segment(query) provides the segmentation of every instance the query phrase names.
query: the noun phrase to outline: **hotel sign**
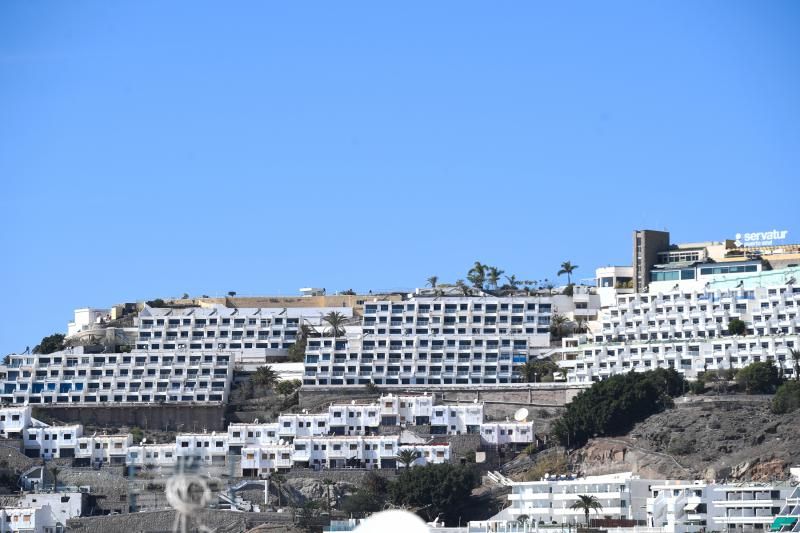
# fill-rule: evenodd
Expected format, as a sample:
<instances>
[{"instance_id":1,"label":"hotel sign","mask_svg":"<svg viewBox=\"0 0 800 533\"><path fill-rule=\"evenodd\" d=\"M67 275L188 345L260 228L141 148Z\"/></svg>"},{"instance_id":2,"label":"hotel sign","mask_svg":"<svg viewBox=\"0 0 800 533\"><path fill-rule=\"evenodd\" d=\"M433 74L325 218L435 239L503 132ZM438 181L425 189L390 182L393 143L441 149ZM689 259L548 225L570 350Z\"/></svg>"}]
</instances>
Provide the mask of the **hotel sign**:
<instances>
[{"instance_id":1,"label":"hotel sign","mask_svg":"<svg viewBox=\"0 0 800 533\"><path fill-rule=\"evenodd\" d=\"M777 245L786 240L788 234L788 230L770 230L772 231L761 232L737 233L735 237L735 244L740 247L767 246Z\"/></svg>"}]
</instances>

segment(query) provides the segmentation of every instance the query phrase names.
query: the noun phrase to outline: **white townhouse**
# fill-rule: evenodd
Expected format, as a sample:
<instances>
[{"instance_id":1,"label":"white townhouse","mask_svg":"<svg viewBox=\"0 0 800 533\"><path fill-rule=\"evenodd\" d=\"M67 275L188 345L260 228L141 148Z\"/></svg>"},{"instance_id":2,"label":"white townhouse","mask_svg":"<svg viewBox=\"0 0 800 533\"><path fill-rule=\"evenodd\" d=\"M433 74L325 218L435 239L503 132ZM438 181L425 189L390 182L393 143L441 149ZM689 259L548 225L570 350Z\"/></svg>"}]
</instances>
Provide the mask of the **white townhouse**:
<instances>
[{"instance_id":1,"label":"white townhouse","mask_svg":"<svg viewBox=\"0 0 800 533\"><path fill-rule=\"evenodd\" d=\"M534 426L532 421L527 422L511 421L506 420L505 422L485 422L480 425L480 433L482 443L492 446L521 445L529 445L535 442Z\"/></svg>"},{"instance_id":2,"label":"white townhouse","mask_svg":"<svg viewBox=\"0 0 800 533\"><path fill-rule=\"evenodd\" d=\"M374 300L365 302L361 326L341 337L310 338L307 343L305 361L304 386L358 385L373 382L379 385L429 385L500 384L513 382L516 376L514 369L549 346L553 305L549 297L530 297L514 296L446 297L414 296L408 300L395 302Z\"/></svg>"},{"instance_id":3,"label":"white townhouse","mask_svg":"<svg viewBox=\"0 0 800 533\"><path fill-rule=\"evenodd\" d=\"M150 467L173 467L177 464L176 443L159 444L151 443L143 443L138 445L129 446L126 456L126 465L141 468Z\"/></svg>"},{"instance_id":4,"label":"white townhouse","mask_svg":"<svg viewBox=\"0 0 800 533\"><path fill-rule=\"evenodd\" d=\"M134 443L131 434L107 435L94 435L89 436L78 437L74 455L76 465L91 466L101 466L105 464L116 465L124 465L126 459L128 448Z\"/></svg>"},{"instance_id":5,"label":"white townhouse","mask_svg":"<svg viewBox=\"0 0 800 533\"><path fill-rule=\"evenodd\" d=\"M281 438L286 438L327 435L330 430L329 426L330 414L326 413L311 414L307 413L301 413L299 414L281 414L278 418L278 436Z\"/></svg>"},{"instance_id":6,"label":"white townhouse","mask_svg":"<svg viewBox=\"0 0 800 533\"><path fill-rule=\"evenodd\" d=\"M750 533L769 530L795 488L785 482L771 484L759 483L715 484L702 481L672 481L660 483L654 483L651 488L651 496L647 501L647 511L651 526L665 528L671 533L691 533L709 530L736 533Z\"/></svg>"},{"instance_id":7,"label":"white townhouse","mask_svg":"<svg viewBox=\"0 0 800 533\"><path fill-rule=\"evenodd\" d=\"M32 425L34 420L31 416L31 407L26 405L24 406L0 408L0 437L7 438L17 438L22 436L23 430Z\"/></svg>"},{"instance_id":8,"label":"white townhouse","mask_svg":"<svg viewBox=\"0 0 800 533\"><path fill-rule=\"evenodd\" d=\"M267 356L286 356L290 347L294 344L302 326L307 326L321 334L325 332L326 325L322 319L327 313L336 312L348 319L354 315L351 307L297 307L275 308L231 308L220 305L214 305L209 307L167 308L144 307L137 317L138 335L136 345L137 350L226 350L236 352L257 352Z\"/></svg>"},{"instance_id":9,"label":"white townhouse","mask_svg":"<svg viewBox=\"0 0 800 533\"><path fill-rule=\"evenodd\" d=\"M175 454L178 461L187 464L203 464L215 466L224 466L226 463L226 458L228 454L228 442L227 433L221 433L214 432L210 433L181 433L177 435L175 446Z\"/></svg>"},{"instance_id":10,"label":"white townhouse","mask_svg":"<svg viewBox=\"0 0 800 533\"><path fill-rule=\"evenodd\" d=\"M659 368L674 368L691 379L704 370L737 369L754 362L772 360L785 376L792 377L794 372L789 351L800 346L800 287L789 285L697 293L638 294L620 297L617 305L604 310L592 328L591 342L576 343L561 350L561 359L557 363L567 371L567 381L571 383L587 383L632 370L643 371ZM727 329L732 319L742 320L747 328L743 336L731 336Z\"/></svg>"},{"instance_id":11,"label":"white townhouse","mask_svg":"<svg viewBox=\"0 0 800 533\"><path fill-rule=\"evenodd\" d=\"M252 423L233 423L229 424L227 429L228 449L231 454L240 454L243 447L248 446L269 444L278 442L279 423L259 423L256 421Z\"/></svg>"},{"instance_id":12,"label":"white townhouse","mask_svg":"<svg viewBox=\"0 0 800 533\"><path fill-rule=\"evenodd\" d=\"M0 402L7 404L95 404L108 402L129 404L146 403L223 403L227 401L233 372L234 359L232 354L215 351L199 351L107 353L94 354L84 353L81 346L49 354L11 354L0 368Z\"/></svg>"},{"instance_id":13,"label":"white townhouse","mask_svg":"<svg viewBox=\"0 0 800 533\"><path fill-rule=\"evenodd\" d=\"M79 424L57 426L29 427L23 431L23 443L26 456L46 459L63 458L74 458L79 437L83 435L83 427Z\"/></svg>"},{"instance_id":14,"label":"white townhouse","mask_svg":"<svg viewBox=\"0 0 800 533\"><path fill-rule=\"evenodd\" d=\"M437 405L432 408L430 424L432 434L457 434L480 433L480 427L484 420L484 408L482 403L475 403L452 405Z\"/></svg>"},{"instance_id":15,"label":"white townhouse","mask_svg":"<svg viewBox=\"0 0 800 533\"><path fill-rule=\"evenodd\" d=\"M291 444L283 441L274 444L246 447L242 450L242 475L246 477L253 476L262 476L271 471L286 469L297 466L315 469L328 468L359 468L370 469L393 468L404 466L398 460L398 454L403 450L413 450L418 456L411 465L438 464L450 461L450 448L448 444L427 444L405 445L401 444L398 436L381 435L373 436L297 437Z\"/></svg>"},{"instance_id":16,"label":"white townhouse","mask_svg":"<svg viewBox=\"0 0 800 533\"><path fill-rule=\"evenodd\" d=\"M512 483L512 492L508 496L510 505L492 519L515 520L524 514L534 523L566 525L585 524L584 511L570 507L579 499L579 495L588 495L596 497L602 506L602 510L591 513L590 518L603 518L635 520L643 524L646 518L645 505L649 495L650 485L657 482L650 480L643 480L629 473L582 477L581 478L555 477L538 481Z\"/></svg>"},{"instance_id":17,"label":"white townhouse","mask_svg":"<svg viewBox=\"0 0 800 533\"><path fill-rule=\"evenodd\" d=\"M294 464L293 459L294 445L279 442L274 444L267 444L256 446L248 446L242 449L241 456L241 469L243 477L258 477L267 472L290 469Z\"/></svg>"}]
</instances>

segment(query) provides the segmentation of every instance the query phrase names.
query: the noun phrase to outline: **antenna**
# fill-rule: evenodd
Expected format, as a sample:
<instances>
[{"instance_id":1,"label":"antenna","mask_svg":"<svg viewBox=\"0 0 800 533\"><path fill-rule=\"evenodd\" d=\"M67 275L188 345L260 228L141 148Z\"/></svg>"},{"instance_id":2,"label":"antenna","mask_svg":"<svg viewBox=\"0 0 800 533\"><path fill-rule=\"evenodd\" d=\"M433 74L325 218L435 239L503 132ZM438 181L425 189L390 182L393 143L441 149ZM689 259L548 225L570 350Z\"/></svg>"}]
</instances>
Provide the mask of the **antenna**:
<instances>
[{"instance_id":1,"label":"antenna","mask_svg":"<svg viewBox=\"0 0 800 533\"><path fill-rule=\"evenodd\" d=\"M514 417L515 421L520 422L525 422L529 414L529 410L523 407L519 409L514 413Z\"/></svg>"}]
</instances>

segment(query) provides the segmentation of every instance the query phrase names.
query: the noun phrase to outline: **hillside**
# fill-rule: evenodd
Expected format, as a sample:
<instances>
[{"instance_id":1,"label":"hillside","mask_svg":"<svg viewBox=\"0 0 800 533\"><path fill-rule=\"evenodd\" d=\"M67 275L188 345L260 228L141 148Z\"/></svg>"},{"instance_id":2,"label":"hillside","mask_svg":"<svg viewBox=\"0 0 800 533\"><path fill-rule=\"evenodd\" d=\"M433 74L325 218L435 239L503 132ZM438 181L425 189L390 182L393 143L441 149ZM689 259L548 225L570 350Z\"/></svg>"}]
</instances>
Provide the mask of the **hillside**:
<instances>
[{"instance_id":1,"label":"hillside","mask_svg":"<svg viewBox=\"0 0 800 533\"><path fill-rule=\"evenodd\" d=\"M692 478L750 480L764 480L787 477L789 466L800 464L800 427L797 423L796 413L776 415L769 411L769 396L725 395L721 396L677 398L675 407L650 417L635 426L626 436L611 438L595 438L571 455L572 469L586 475L630 471L652 478Z\"/></svg>"}]
</instances>

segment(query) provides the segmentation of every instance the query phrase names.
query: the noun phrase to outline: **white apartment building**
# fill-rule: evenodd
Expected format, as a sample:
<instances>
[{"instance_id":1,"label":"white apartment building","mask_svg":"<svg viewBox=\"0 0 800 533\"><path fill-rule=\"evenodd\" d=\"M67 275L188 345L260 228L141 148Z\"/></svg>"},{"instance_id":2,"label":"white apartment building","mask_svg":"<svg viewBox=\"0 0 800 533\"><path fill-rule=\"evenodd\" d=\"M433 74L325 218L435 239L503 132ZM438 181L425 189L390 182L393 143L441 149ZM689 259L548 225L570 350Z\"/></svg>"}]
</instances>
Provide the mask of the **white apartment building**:
<instances>
[{"instance_id":1,"label":"white apartment building","mask_svg":"<svg viewBox=\"0 0 800 533\"><path fill-rule=\"evenodd\" d=\"M28 457L39 457L44 459L65 458L74 458L79 437L83 435L83 427L79 424L37 427L31 426L23 431L23 442L25 453Z\"/></svg>"},{"instance_id":2,"label":"white apartment building","mask_svg":"<svg viewBox=\"0 0 800 533\"><path fill-rule=\"evenodd\" d=\"M601 307L608 307L616 304L618 296L630 294L634 294L633 283L633 266L609 266L597 268L595 272L595 291L599 298Z\"/></svg>"},{"instance_id":3,"label":"white apartment building","mask_svg":"<svg viewBox=\"0 0 800 533\"><path fill-rule=\"evenodd\" d=\"M418 296L405 301L394 302L373 300L364 303L364 316L359 330L339 338L310 338L306 348L304 386L358 385L373 382L379 385L410 385L487 384L512 383L515 377L514 368L549 346L552 303L549 297L440 297Z\"/></svg>"},{"instance_id":4,"label":"white apartment building","mask_svg":"<svg viewBox=\"0 0 800 533\"><path fill-rule=\"evenodd\" d=\"M779 531L783 533L797 533L800 529L800 487L794 486L785 501L780 511L773 521L770 527L771 531ZM800 468L790 468L792 475L792 482L796 483L800 472Z\"/></svg>"},{"instance_id":5,"label":"white apartment building","mask_svg":"<svg viewBox=\"0 0 800 533\"><path fill-rule=\"evenodd\" d=\"M74 455L76 465L91 466L101 466L105 464L116 465L124 465L128 448L134 443L131 434L107 435L95 435L90 436L78 437Z\"/></svg>"},{"instance_id":6,"label":"white apartment building","mask_svg":"<svg viewBox=\"0 0 800 533\"><path fill-rule=\"evenodd\" d=\"M83 502L84 494L77 492L61 492L57 493L36 493L23 495L14 507L5 507L0 510L0 533L61 533L67 531L66 526L68 519L81 516L84 506Z\"/></svg>"},{"instance_id":7,"label":"white apartment building","mask_svg":"<svg viewBox=\"0 0 800 533\"><path fill-rule=\"evenodd\" d=\"M565 478L559 477L529 482L513 482L511 493L508 497L510 505L493 518L493 520L515 520L522 515L527 515L533 523L556 524L585 524L584 511L571 508L581 494L595 496L603 507L599 512L592 511L589 518L603 518L637 520L643 523L646 519L645 504L649 495L650 485L657 482L650 480L642 480L630 473L624 473L578 478Z\"/></svg>"},{"instance_id":8,"label":"white apartment building","mask_svg":"<svg viewBox=\"0 0 800 533\"><path fill-rule=\"evenodd\" d=\"M175 454L177 461L187 464L203 464L215 466L224 466L226 463L226 457L228 454L228 444L227 433L181 433L177 435L175 446Z\"/></svg>"},{"instance_id":9,"label":"white apartment building","mask_svg":"<svg viewBox=\"0 0 800 533\"><path fill-rule=\"evenodd\" d=\"M7 363L0 366L0 402L7 404L52 404L147 403L164 402L225 403L229 394L234 362L232 354L218 351L174 351L88 354L83 352L82 346L49 354L12 354L7 357Z\"/></svg>"},{"instance_id":10,"label":"white apartment building","mask_svg":"<svg viewBox=\"0 0 800 533\"><path fill-rule=\"evenodd\" d=\"M794 371L788 351L800 345L800 287L789 285L708 292L641 294L620 297L617 305L604 309L596 323L592 325L591 341L564 348L559 365L568 371L567 381L571 383L585 383L633 370L644 371L659 368L674 368L690 379L705 370L740 368L753 362L773 360L786 376L792 376ZM734 317L746 322L745 336L729 336L728 325Z\"/></svg>"},{"instance_id":11,"label":"white apartment building","mask_svg":"<svg viewBox=\"0 0 800 533\"><path fill-rule=\"evenodd\" d=\"M87 308L74 309L74 320L68 323L67 334L68 338L78 333L92 329L103 323L106 320L110 320L111 316L111 308Z\"/></svg>"},{"instance_id":12,"label":"white apartment building","mask_svg":"<svg viewBox=\"0 0 800 533\"><path fill-rule=\"evenodd\" d=\"M175 443L159 444L152 443L152 444L143 443L131 446L127 450L125 462L127 466L132 466L140 468L151 467L173 467L177 464Z\"/></svg>"},{"instance_id":13,"label":"white apartment building","mask_svg":"<svg viewBox=\"0 0 800 533\"><path fill-rule=\"evenodd\" d=\"M672 533L691 533L710 530L737 533L751 533L769 530L775 518L795 489L787 483L767 484L760 483L714 484L698 481L673 481L659 484L655 482L651 488L652 495L647 502L647 510L651 525L655 527L663 527Z\"/></svg>"},{"instance_id":14,"label":"white apartment building","mask_svg":"<svg viewBox=\"0 0 800 533\"><path fill-rule=\"evenodd\" d=\"M230 308L219 305L208 307L170 308L152 308L146 305L137 318L138 334L136 345L137 350L223 350L241 353L245 352L262 354L266 356L286 356L290 347L294 344L301 326L305 325L322 334L327 326L321 318L331 312L337 312L348 318L352 317L354 311L349 307Z\"/></svg>"},{"instance_id":15,"label":"white apartment building","mask_svg":"<svg viewBox=\"0 0 800 533\"><path fill-rule=\"evenodd\" d=\"M373 436L298 437L291 444L281 441L275 444L249 447L242 449L242 476L261 476L271 471L289 468L294 465L316 469L323 468L363 468L368 469L395 468L401 465L396 457L403 450L411 450L419 454L413 465L438 464L450 461L450 449L448 444L426 444L402 445L398 436L378 435Z\"/></svg>"},{"instance_id":16,"label":"white apartment building","mask_svg":"<svg viewBox=\"0 0 800 533\"><path fill-rule=\"evenodd\" d=\"M31 406L27 406L11 407L0 409L0 437L7 438L17 438L22 436L23 430L33 424L33 420L31 416Z\"/></svg>"},{"instance_id":17,"label":"white apartment building","mask_svg":"<svg viewBox=\"0 0 800 533\"><path fill-rule=\"evenodd\" d=\"M485 444L495 446L530 444L535 443L535 435L533 426L533 422L507 421L503 422L486 422L480 425L481 441Z\"/></svg>"}]
</instances>

